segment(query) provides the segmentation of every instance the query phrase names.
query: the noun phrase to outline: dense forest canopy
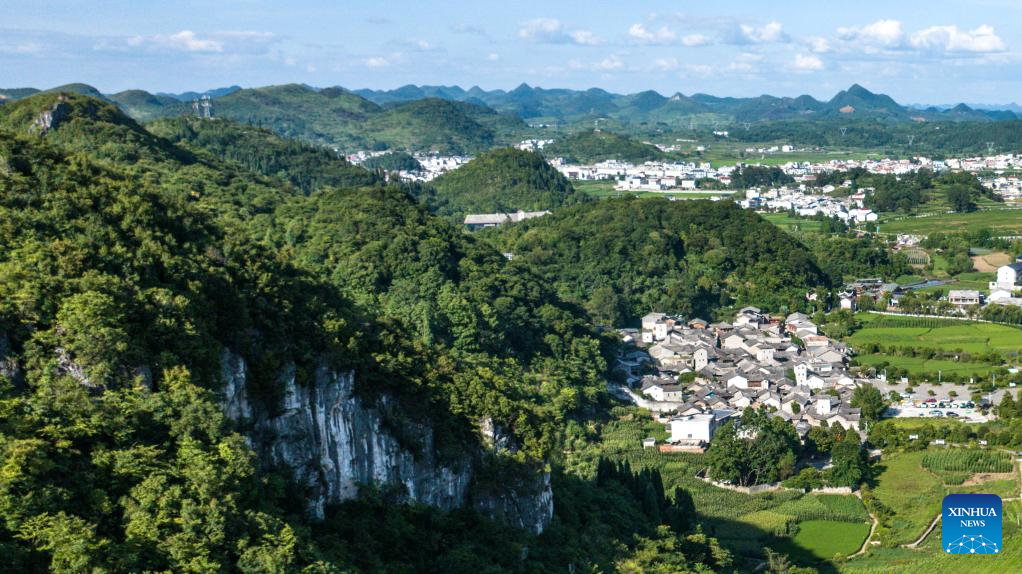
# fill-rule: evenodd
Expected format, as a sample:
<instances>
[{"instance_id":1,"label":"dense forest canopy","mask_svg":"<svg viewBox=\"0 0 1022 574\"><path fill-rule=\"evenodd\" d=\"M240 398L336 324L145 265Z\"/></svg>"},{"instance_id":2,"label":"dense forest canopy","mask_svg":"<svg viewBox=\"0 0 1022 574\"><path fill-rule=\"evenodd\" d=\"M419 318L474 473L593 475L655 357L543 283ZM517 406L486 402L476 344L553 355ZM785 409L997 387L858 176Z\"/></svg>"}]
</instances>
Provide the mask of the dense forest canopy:
<instances>
[{"instance_id":1,"label":"dense forest canopy","mask_svg":"<svg viewBox=\"0 0 1022 574\"><path fill-rule=\"evenodd\" d=\"M314 148L287 143L266 132L222 123L162 122L151 133L103 101L72 94L43 94L0 107L0 449L0 563L11 571L352 572L561 572L571 563L607 571L617 562L669 559L677 571L724 568L731 559L715 542L695 533L684 493L664 493L657 476L624 468L604 473L601 490L590 478L564 475L556 465L566 423L580 428L602 411L609 344L591 328L586 313L560 297L544 277L508 261L489 245L432 215L400 187L371 186L374 177ZM328 508L325 521L311 521L288 471L267 464L219 409L220 353L229 348L248 359L253 395L270 411L280 402L280 369L294 364L299 385L322 363L356 372L356 392L369 402L386 392L403 421L432 426L441 457L479 447L478 421L488 417L508 431L514 448L497 450L478 479L499 486L519 473L553 471L557 511L548 531L538 538L465 509L451 513L399 505L391 492L369 489L358 500ZM408 551L386 552L373 540L392 542ZM322 181L300 177L307 166L316 166ZM619 507L612 517L593 509Z\"/></svg>"},{"instance_id":2,"label":"dense forest canopy","mask_svg":"<svg viewBox=\"0 0 1022 574\"><path fill-rule=\"evenodd\" d=\"M547 216L506 227L497 239L504 250L514 254L514 264L534 269L566 299L580 303L602 324L617 326L634 324L640 316L653 310L708 318L723 308L754 303L776 313L801 307L807 291L830 282L804 245L755 214L730 202L690 201L674 202L663 199L616 199L588 203L559 210Z\"/></svg>"},{"instance_id":3,"label":"dense forest canopy","mask_svg":"<svg viewBox=\"0 0 1022 574\"><path fill-rule=\"evenodd\" d=\"M667 155L651 144L641 142L627 136L604 130L584 130L558 139L544 147L543 154L549 158L559 157L570 163L589 164L609 160L617 160L635 163L664 159Z\"/></svg>"},{"instance_id":4,"label":"dense forest canopy","mask_svg":"<svg viewBox=\"0 0 1022 574\"><path fill-rule=\"evenodd\" d=\"M426 197L427 202L433 210L440 214L450 216L459 221L468 213L509 213L517 211L543 211L588 200L588 196L575 190L569 180L537 154L512 148L504 148L490 151L480 155L458 169L444 174L430 183L437 192Z\"/></svg>"}]
</instances>

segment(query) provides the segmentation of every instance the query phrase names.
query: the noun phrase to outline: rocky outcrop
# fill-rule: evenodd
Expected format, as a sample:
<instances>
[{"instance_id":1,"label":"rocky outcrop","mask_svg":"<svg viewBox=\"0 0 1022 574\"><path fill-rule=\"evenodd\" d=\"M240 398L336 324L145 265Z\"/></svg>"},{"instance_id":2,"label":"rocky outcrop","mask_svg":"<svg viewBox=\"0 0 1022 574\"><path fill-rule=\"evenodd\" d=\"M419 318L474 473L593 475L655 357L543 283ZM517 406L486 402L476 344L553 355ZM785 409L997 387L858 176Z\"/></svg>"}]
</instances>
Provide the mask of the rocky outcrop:
<instances>
[{"instance_id":1,"label":"rocky outcrop","mask_svg":"<svg viewBox=\"0 0 1022 574\"><path fill-rule=\"evenodd\" d=\"M446 510L472 505L485 513L536 533L542 532L553 515L553 501L549 475L538 476L529 484L481 489L474 480L483 452L481 447L454 460L442 460L435 454L433 431L428 425L412 423L401 431L404 440L400 441L386 429L380 408L366 404L354 394L355 375L351 372L336 372L323 365L316 372L310 385L297 385L293 368L280 374L284 392L281 408L271 415L248 397L246 364L242 357L226 351L222 357L223 409L229 417L242 423L255 449L269 461L290 467L296 480L307 487L308 507L312 514L322 517L326 505L356 497L360 485L372 485L396 491L407 501L431 505ZM486 433L490 445L506 444L508 440L490 423ZM390 399L383 395L380 406L387 407Z\"/></svg>"},{"instance_id":2,"label":"rocky outcrop","mask_svg":"<svg viewBox=\"0 0 1022 574\"><path fill-rule=\"evenodd\" d=\"M31 126L31 130L39 134L43 134L52 129L56 129L60 123L71 117L71 106L65 101L63 96L59 96L57 101L48 109L43 111L36 119Z\"/></svg>"}]
</instances>

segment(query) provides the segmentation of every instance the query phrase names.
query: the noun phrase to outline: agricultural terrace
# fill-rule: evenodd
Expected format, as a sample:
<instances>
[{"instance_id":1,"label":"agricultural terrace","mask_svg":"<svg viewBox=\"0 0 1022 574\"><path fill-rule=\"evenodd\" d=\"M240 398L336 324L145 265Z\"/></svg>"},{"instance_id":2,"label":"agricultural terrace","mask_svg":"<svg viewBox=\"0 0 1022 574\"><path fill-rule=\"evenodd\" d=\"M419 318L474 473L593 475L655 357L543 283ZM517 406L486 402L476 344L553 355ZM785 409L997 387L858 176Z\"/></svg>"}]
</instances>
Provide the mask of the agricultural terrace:
<instances>
[{"instance_id":1,"label":"agricultural terrace","mask_svg":"<svg viewBox=\"0 0 1022 574\"><path fill-rule=\"evenodd\" d=\"M677 486L690 492L705 533L718 538L722 544L743 557L762 558L764 546L773 547L803 564L833 558L835 554L851 554L859 549L869 531L869 517L861 501L851 495L817 495L788 490L751 495L718 488L695 477L704 466L701 454L679 453L665 454L654 448L642 449L641 439L653 436L661 442L666 439L665 426L654 421L646 411L634 408L615 408L616 418L600 428L596 441L573 445L565 463L583 473L595 473L596 463L601 456L616 461L627 460L633 469L654 468L660 470L666 492L672 493Z\"/></svg>"}]
</instances>

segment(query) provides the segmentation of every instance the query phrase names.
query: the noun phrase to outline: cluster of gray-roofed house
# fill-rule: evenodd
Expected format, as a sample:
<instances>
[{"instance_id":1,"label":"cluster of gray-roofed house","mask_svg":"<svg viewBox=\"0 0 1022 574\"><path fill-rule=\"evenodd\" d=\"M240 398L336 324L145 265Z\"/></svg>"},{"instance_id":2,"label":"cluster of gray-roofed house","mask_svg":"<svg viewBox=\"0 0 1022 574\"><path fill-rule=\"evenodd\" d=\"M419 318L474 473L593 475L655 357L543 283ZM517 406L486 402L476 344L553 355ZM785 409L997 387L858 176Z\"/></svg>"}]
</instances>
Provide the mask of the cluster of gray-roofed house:
<instances>
[{"instance_id":1,"label":"cluster of gray-roofed house","mask_svg":"<svg viewBox=\"0 0 1022 574\"><path fill-rule=\"evenodd\" d=\"M706 447L719 425L749 408L765 408L773 415L791 422L802 437L814 426L838 424L845 428L860 429L860 410L850 406L852 394L858 385L868 381L852 374L847 367L850 348L819 333L817 326L803 313L793 313L782 319L768 316L755 307L745 307L738 312L733 322L709 323L701 319L684 320L661 313L651 313L642 318L642 330L623 329L619 332L626 343L635 343L618 359L618 368L625 373L633 396L641 392L640 403L659 413L657 417L669 427L671 445L696 450Z\"/></svg>"}]
</instances>

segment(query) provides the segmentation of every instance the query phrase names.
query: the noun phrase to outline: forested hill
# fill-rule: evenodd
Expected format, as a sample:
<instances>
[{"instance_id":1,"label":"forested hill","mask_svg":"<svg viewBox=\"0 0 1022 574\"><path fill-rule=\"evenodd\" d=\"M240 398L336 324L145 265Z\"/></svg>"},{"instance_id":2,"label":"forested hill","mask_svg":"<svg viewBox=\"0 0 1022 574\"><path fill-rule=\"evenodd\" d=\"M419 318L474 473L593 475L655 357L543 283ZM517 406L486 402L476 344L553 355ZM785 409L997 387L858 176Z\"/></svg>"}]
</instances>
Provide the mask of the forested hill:
<instances>
[{"instance_id":1,"label":"forested hill","mask_svg":"<svg viewBox=\"0 0 1022 574\"><path fill-rule=\"evenodd\" d=\"M803 245L754 213L731 202L689 201L672 202L665 199L614 199L563 208L549 215L503 228L496 237L503 250L514 254L514 264L533 269L553 285L561 296L584 306L597 321L610 326L635 323L641 315L651 311L676 312L686 316L711 317L718 308L754 304L772 312L792 311L804 304L806 292L830 282Z\"/></svg>"},{"instance_id":2,"label":"forested hill","mask_svg":"<svg viewBox=\"0 0 1022 574\"><path fill-rule=\"evenodd\" d=\"M323 186L346 187L376 185L383 182L382 176L352 165L331 150L280 137L267 130L219 118L208 120L187 116L155 121L145 126L150 132L193 150L205 150L219 157L239 163L252 171L289 182L306 194Z\"/></svg>"},{"instance_id":3,"label":"forested hill","mask_svg":"<svg viewBox=\"0 0 1022 574\"><path fill-rule=\"evenodd\" d=\"M587 130L559 139L544 148L543 154L548 157L560 157L571 163L593 163L608 160L617 160L640 164L644 162L662 159L667 156L653 145L640 142L626 136L603 130Z\"/></svg>"},{"instance_id":4,"label":"forested hill","mask_svg":"<svg viewBox=\"0 0 1022 574\"><path fill-rule=\"evenodd\" d=\"M284 176L268 176L202 148L187 149L136 124L107 102L69 93L42 94L0 107L0 405L0 568L6 571L353 572L564 572L570 563L606 572L641 549L643 561L661 553L682 571L726 567L728 554L697 533L683 497L665 498L659 476L622 469L614 474L621 487L597 489L589 477L564 476L556 463L567 428L582 429L602 407L607 348L582 311L557 296L542 278L428 212L401 189L316 187L308 195ZM553 472L555 517L539 538L467 507L449 513L400 505L407 492L390 484L368 485L358 500L326 507L324 520L310 519L297 477L253 449L253 429L228 421L220 411L226 349L246 359L250 397L256 413L281 411L286 372L304 389L323 368L352 370L356 396L379 409L386 429L419 457L473 465L472 496L506 496L509 488ZM500 430L500 441L488 445L479 432L484 419ZM288 163L305 154L281 153L276 159L285 175L298 169ZM432 428L432 444L416 442L414 429Z\"/></svg>"},{"instance_id":5,"label":"forested hill","mask_svg":"<svg viewBox=\"0 0 1022 574\"><path fill-rule=\"evenodd\" d=\"M431 182L436 191L435 195L427 196L426 201L435 212L460 220L466 213L485 213L547 210L588 200L584 194L575 190L569 180L551 166L539 154L510 148L502 148L482 154L460 168L442 175Z\"/></svg>"}]
</instances>

